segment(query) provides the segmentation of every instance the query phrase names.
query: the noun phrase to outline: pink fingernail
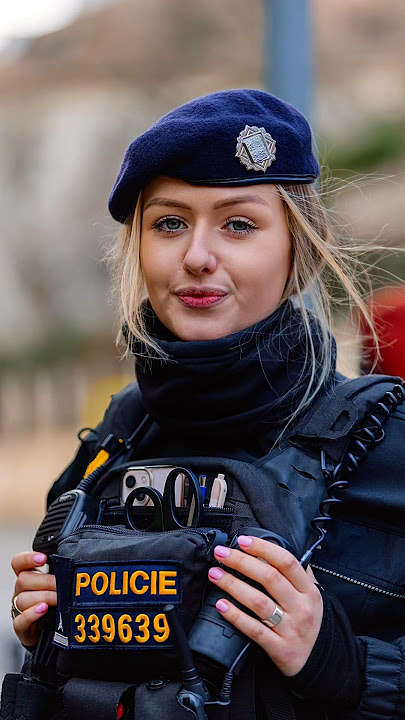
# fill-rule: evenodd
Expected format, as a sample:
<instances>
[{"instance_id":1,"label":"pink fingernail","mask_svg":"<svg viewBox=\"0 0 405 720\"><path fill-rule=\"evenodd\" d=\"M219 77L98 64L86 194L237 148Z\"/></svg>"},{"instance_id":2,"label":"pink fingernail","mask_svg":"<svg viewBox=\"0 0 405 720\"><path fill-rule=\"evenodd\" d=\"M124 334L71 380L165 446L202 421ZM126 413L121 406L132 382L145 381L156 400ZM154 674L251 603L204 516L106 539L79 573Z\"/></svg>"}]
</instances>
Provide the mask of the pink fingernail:
<instances>
[{"instance_id":1,"label":"pink fingernail","mask_svg":"<svg viewBox=\"0 0 405 720\"><path fill-rule=\"evenodd\" d=\"M228 611L229 607L227 603L222 600L220 600L216 602L216 607L220 612L225 613Z\"/></svg>"},{"instance_id":2,"label":"pink fingernail","mask_svg":"<svg viewBox=\"0 0 405 720\"><path fill-rule=\"evenodd\" d=\"M47 606L46 603L39 603L35 608L35 612L38 614L42 614L47 610Z\"/></svg>"},{"instance_id":3,"label":"pink fingernail","mask_svg":"<svg viewBox=\"0 0 405 720\"><path fill-rule=\"evenodd\" d=\"M253 540L254 539L248 536L247 536L242 535L238 537L238 544L243 547L249 547L251 544Z\"/></svg>"},{"instance_id":4,"label":"pink fingernail","mask_svg":"<svg viewBox=\"0 0 405 720\"><path fill-rule=\"evenodd\" d=\"M224 574L224 573L220 568L214 567L215 568L211 568L208 573L209 577L215 580L219 580Z\"/></svg>"},{"instance_id":5,"label":"pink fingernail","mask_svg":"<svg viewBox=\"0 0 405 720\"><path fill-rule=\"evenodd\" d=\"M218 557L225 558L229 556L231 551L230 550L230 549L220 545L218 545L215 549L215 553Z\"/></svg>"},{"instance_id":6,"label":"pink fingernail","mask_svg":"<svg viewBox=\"0 0 405 720\"><path fill-rule=\"evenodd\" d=\"M41 553L39 553L35 555L33 559L35 563L40 564L44 563L46 560L46 555Z\"/></svg>"}]
</instances>

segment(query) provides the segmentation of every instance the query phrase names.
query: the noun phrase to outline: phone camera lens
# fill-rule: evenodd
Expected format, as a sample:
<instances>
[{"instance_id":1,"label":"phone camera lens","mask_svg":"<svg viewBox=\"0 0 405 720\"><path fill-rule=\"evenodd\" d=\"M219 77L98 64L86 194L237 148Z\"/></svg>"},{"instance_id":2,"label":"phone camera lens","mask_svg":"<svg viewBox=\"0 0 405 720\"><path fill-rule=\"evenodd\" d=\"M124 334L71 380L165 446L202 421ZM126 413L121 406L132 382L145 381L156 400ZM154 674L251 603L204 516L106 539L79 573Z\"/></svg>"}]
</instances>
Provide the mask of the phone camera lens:
<instances>
[{"instance_id":1,"label":"phone camera lens","mask_svg":"<svg viewBox=\"0 0 405 720\"><path fill-rule=\"evenodd\" d=\"M127 488L132 488L135 486L136 482L136 478L132 475L131 475L126 478L125 483Z\"/></svg>"}]
</instances>

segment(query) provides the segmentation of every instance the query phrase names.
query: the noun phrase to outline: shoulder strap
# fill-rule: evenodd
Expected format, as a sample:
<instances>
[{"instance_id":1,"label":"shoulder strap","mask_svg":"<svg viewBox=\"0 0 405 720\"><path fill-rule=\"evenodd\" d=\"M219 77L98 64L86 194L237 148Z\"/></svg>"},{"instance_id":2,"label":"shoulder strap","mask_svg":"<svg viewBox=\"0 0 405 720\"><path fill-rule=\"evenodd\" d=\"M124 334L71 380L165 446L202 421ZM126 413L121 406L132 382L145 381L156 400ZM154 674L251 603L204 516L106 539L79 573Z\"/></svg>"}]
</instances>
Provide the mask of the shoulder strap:
<instances>
[{"instance_id":1,"label":"shoulder strap","mask_svg":"<svg viewBox=\"0 0 405 720\"><path fill-rule=\"evenodd\" d=\"M340 462L346 453L351 437L361 424L365 416L373 409L386 393L391 391L395 385L403 383L401 378L382 375L369 375L350 380L344 379L328 390L318 399L314 403L307 414L297 423L289 440L293 444L305 450L317 449L325 451L335 462Z\"/></svg>"},{"instance_id":2,"label":"shoulder strap","mask_svg":"<svg viewBox=\"0 0 405 720\"><path fill-rule=\"evenodd\" d=\"M104 440L110 433L116 438L128 439L133 433L145 417L146 413L138 383L134 382L126 386L119 392L111 397L111 400L105 412L104 417L99 427L99 431L100 445Z\"/></svg>"}]
</instances>

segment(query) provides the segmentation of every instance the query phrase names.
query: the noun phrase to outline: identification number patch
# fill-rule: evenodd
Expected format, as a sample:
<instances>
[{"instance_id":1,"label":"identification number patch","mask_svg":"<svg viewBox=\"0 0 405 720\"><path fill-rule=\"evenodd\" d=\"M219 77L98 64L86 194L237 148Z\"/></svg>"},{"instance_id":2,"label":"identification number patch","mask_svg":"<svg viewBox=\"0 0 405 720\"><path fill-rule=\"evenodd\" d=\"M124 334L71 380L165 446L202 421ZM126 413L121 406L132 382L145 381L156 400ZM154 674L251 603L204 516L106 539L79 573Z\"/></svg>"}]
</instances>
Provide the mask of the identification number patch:
<instances>
[{"instance_id":1,"label":"identification number patch","mask_svg":"<svg viewBox=\"0 0 405 720\"><path fill-rule=\"evenodd\" d=\"M53 640L54 644L65 649L82 648L155 648L172 646L169 626L162 608L169 602L177 606L181 601L182 580L180 563L176 561L146 561L129 563L120 561L78 563L68 558L55 555L53 559L57 586L58 601L57 614L58 622Z\"/></svg>"},{"instance_id":2,"label":"identification number patch","mask_svg":"<svg viewBox=\"0 0 405 720\"><path fill-rule=\"evenodd\" d=\"M107 647L114 643L118 642L133 648L139 645L146 647L159 647L169 639L170 631L166 617L164 613L149 611L141 613L120 613L115 611L110 613L78 613L74 618L76 632L73 637L74 642L81 646L103 645Z\"/></svg>"}]
</instances>

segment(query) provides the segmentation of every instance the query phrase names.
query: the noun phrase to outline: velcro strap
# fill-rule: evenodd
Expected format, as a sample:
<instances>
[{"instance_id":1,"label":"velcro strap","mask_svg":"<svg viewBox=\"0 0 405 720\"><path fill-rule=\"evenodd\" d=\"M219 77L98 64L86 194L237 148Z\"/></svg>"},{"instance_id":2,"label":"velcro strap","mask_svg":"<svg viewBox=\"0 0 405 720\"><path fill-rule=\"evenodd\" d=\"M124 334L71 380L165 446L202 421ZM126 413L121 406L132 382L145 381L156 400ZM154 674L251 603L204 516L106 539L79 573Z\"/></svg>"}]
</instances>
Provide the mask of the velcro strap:
<instances>
[{"instance_id":1,"label":"velcro strap","mask_svg":"<svg viewBox=\"0 0 405 720\"><path fill-rule=\"evenodd\" d=\"M309 412L297 423L289 440L292 444L304 449L316 447L325 450L337 463L342 459L350 441L351 435L359 426L367 413L374 409L387 391L391 391L394 385L401 382L400 378L385 376L365 376L351 380L347 380L338 383L315 402Z\"/></svg>"},{"instance_id":2,"label":"velcro strap","mask_svg":"<svg viewBox=\"0 0 405 720\"><path fill-rule=\"evenodd\" d=\"M117 711L121 702L124 706L119 714L121 717L121 712L126 710L129 703L133 702L130 689L135 687L131 684L120 682L111 682L92 680L80 678L72 678L65 685L62 692L62 700L70 720L88 720L92 718L97 718L97 720L117 720Z\"/></svg>"}]
</instances>

